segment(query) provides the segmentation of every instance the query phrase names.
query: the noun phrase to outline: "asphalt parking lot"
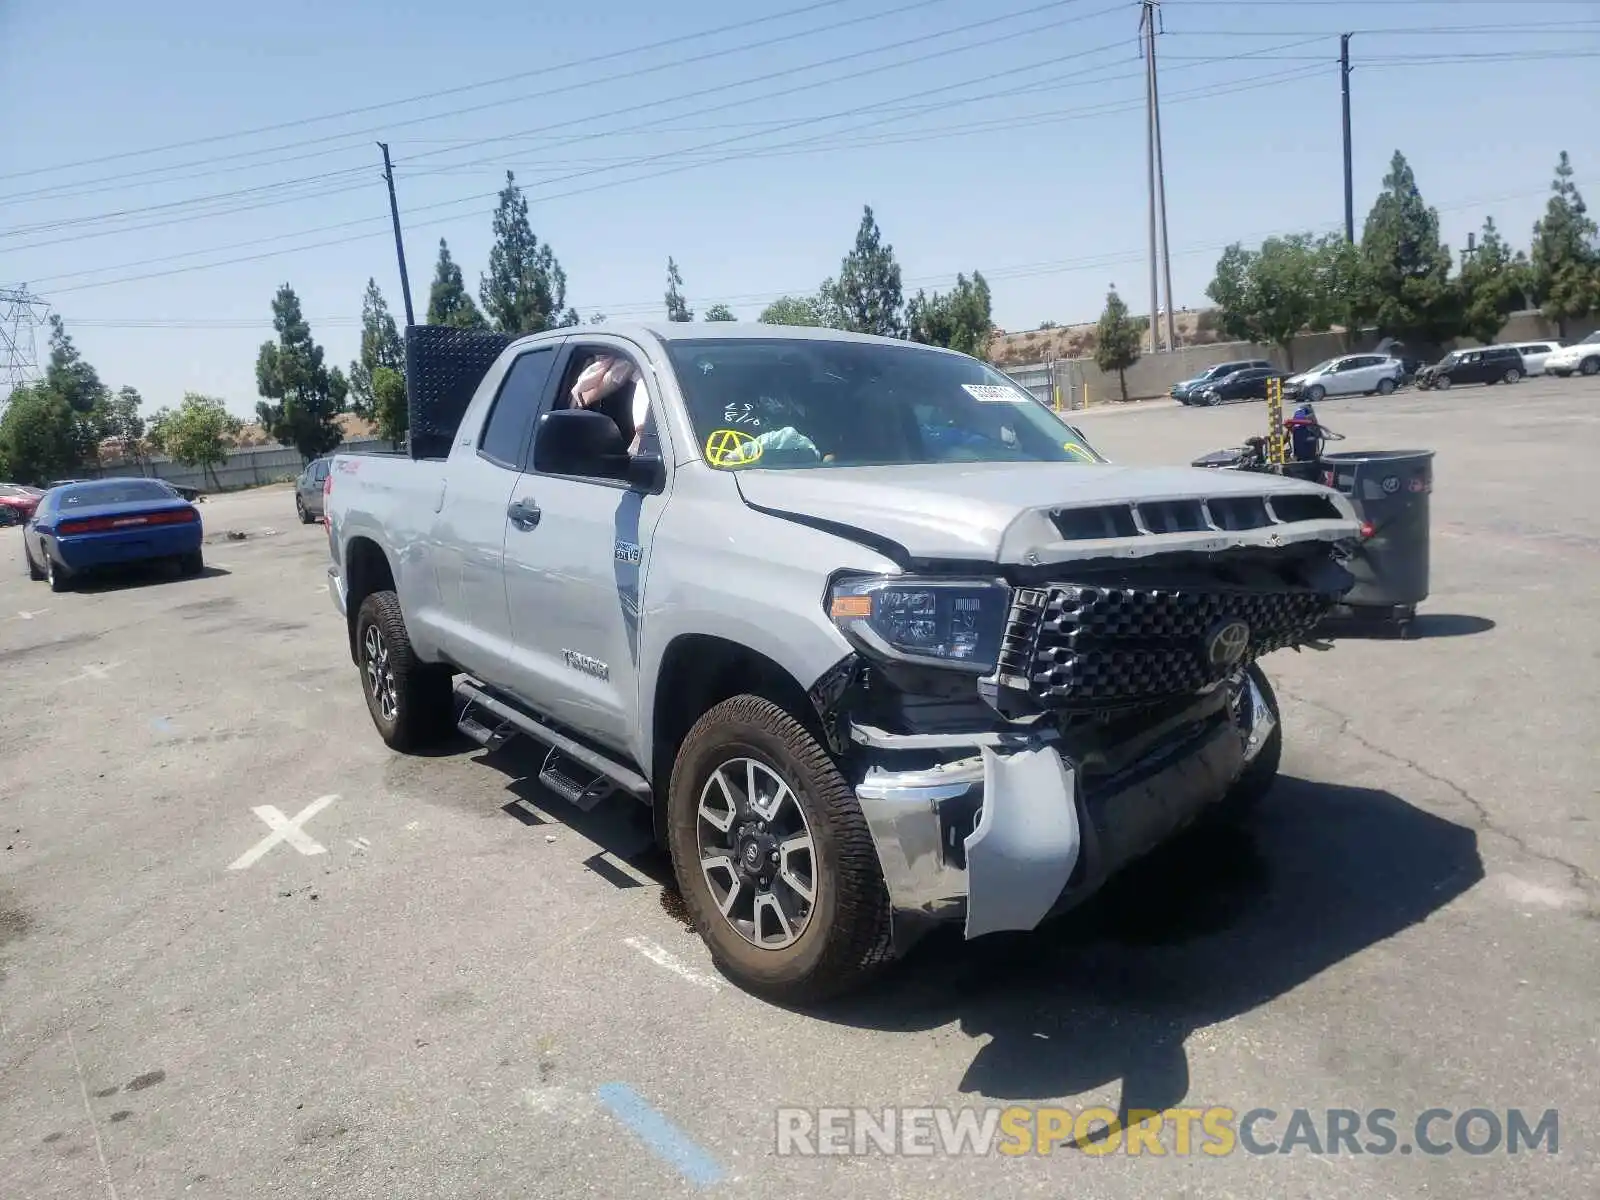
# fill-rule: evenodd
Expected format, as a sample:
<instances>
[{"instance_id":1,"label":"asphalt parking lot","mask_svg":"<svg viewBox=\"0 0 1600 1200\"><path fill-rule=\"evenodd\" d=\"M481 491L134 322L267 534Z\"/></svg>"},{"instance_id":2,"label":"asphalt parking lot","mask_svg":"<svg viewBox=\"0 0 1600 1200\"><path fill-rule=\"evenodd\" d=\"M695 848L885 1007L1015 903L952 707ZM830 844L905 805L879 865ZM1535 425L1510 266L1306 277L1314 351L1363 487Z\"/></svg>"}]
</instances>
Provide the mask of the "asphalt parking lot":
<instances>
[{"instance_id":1,"label":"asphalt parking lot","mask_svg":"<svg viewBox=\"0 0 1600 1200\"><path fill-rule=\"evenodd\" d=\"M289 490L270 489L206 502L208 573L194 580L132 579L57 596L25 579L17 530L0 530L0 848L0 1197L360 1197L983 1196L1592 1197L1600 1193L1600 953L1600 632L1592 609L1600 590L1600 381L1572 379L1320 404L1346 448L1435 448L1432 590L1412 641L1362 638L1268 658L1289 731L1282 780L1249 837L1193 837L1137 867L1091 907L1031 937L930 942L867 995L806 1016L769 1006L729 986L679 919L636 811L573 812L535 785L540 757L529 748L398 758L373 733L324 583L325 533L295 522ZM1395 1110L1402 1143L1425 1109L1559 1112L1558 1151L1328 1153L1136 1154L778 1157L777 1108L1008 1105L1274 1109L1257 1143L1282 1142L1293 1109ZM1161 404L1077 416L1089 438L1119 462L1181 463L1261 429L1260 403L1199 410Z\"/></svg>"}]
</instances>

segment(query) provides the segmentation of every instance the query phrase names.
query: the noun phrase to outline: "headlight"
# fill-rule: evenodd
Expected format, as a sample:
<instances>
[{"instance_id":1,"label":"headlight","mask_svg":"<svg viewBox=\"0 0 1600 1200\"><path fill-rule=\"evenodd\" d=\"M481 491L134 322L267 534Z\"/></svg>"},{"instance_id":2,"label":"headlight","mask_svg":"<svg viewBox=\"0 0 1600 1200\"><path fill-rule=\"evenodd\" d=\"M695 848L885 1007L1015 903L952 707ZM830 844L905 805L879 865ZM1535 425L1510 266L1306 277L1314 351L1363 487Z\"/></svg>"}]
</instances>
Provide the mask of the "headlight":
<instances>
[{"instance_id":1,"label":"headlight","mask_svg":"<svg viewBox=\"0 0 1600 1200\"><path fill-rule=\"evenodd\" d=\"M853 576L835 581L829 592L829 614L846 637L867 652L885 658L966 669L983 675L996 666L1012 590L1002 582L979 580L945 580L876 576Z\"/></svg>"}]
</instances>

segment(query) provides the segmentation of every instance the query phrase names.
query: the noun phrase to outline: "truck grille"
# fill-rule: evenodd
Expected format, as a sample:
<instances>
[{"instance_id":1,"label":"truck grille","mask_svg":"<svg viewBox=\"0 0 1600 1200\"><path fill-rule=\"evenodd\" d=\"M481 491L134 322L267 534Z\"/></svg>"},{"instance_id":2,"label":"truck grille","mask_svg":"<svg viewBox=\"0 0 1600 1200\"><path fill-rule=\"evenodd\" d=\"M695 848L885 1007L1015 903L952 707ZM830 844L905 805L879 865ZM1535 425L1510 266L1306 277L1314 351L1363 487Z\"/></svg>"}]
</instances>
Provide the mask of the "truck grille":
<instances>
[{"instance_id":1,"label":"truck grille","mask_svg":"<svg viewBox=\"0 0 1600 1200\"><path fill-rule=\"evenodd\" d=\"M1016 591L1002 646L996 679L1004 686L1025 690L1052 707L1078 709L1152 700L1194 692L1270 651L1301 642L1332 607L1338 596L1307 589L1269 591L1058 584ZM1245 633L1231 626L1242 621Z\"/></svg>"}]
</instances>

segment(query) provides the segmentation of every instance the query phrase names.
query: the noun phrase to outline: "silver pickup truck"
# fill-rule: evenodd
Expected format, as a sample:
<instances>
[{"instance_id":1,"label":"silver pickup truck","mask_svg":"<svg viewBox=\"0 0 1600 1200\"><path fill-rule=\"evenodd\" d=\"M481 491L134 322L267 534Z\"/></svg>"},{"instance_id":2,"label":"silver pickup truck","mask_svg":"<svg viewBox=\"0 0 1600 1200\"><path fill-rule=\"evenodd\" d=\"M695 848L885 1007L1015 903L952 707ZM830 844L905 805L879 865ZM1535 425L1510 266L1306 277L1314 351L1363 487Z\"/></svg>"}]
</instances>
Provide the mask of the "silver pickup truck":
<instances>
[{"instance_id":1,"label":"silver pickup truck","mask_svg":"<svg viewBox=\"0 0 1600 1200\"><path fill-rule=\"evenodd\" d=\"M520 735L544 747L543 783L584 809L620 792L650 806L688 909L719 967L747 989L794 1003L850 988L938 922L963 922L967 937L1032 927L1092 894L1110 873L1203 816L1241 814L1264 795L1278 770L1282 732L1260 656L1302 642L1352 582L1343 563L1360 529L1347 500L1323 487L1270 475L1111 465L1076 430L984 362L940 349L832 331L752 325L667 324L560 329L457 354L447 330L408 331L412 457L338 456L326 487L330 586L379 736L402 752L464 732L486 746Z\"/></svg>"}]
</instances>

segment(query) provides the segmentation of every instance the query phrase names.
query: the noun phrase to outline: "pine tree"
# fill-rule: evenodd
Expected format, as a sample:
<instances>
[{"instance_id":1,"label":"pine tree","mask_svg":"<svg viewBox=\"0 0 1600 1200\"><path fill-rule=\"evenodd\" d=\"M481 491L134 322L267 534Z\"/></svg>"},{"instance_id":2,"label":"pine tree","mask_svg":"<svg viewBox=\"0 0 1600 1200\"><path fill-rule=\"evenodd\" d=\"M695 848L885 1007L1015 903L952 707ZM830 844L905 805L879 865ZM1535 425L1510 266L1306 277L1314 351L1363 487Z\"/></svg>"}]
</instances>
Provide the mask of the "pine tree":
<instances>
[{"instance_id":1,"label":"pine tree","mask_svg":"<svg viewBox=\"0 0 1600 1200\"><path fill-rule=\"evenodd\" d=\"M958 275L955 288L945 296L936 292L930 297L920 290L907 305L907 331L911 340L926 344L938 345L981 358L985 354L993 333L991 292L980 272L975 272L970 282L964 275Z\"/></svg>"},{"instance_id":2,"label":"pine tree","mask_svg":"<svg viewBox=\"0 0 1600 1200\"><path fill-rule=\"evenodd\" d=\"M1545 317L1556 322L1563 340L1567 335L1568 322L1600 309L1600 250L1596 244L1597 228L1573 179L1574 173L1566 151L1561 152L1545 216L1535 224L1531 258L1532 285Z\"/></svg>"},{"instance_id":3,"label":"pine tree","mask_svg":"<svg viewBox=\"0 0 1600 1200\"><path fill-rule=\"evenodd\" d=\"M1125 371L1139 360L1144 331L1147 323L1145 318L1134 319L1130 315L1127 306L1113 286L1108 293L1104 310L1099 320L1094 355L1096 365L1103 371L1114 371L1118 373L1122 400L1128 400Z\"/></svg>"},{"instance_id":4,"label":"pine tree","mask_svg":"<svg viewBox=\"0 0 1600 1200\"><path fill-rule=\"evenodd\" d=\"M494 239L487 273L482 277L479 293L485 313L499 332L517 335L578 323L577 312L566 305L566 276L548 243L540 243L529 225L527 201L509 169L493 221Z\"/></svg>"},{"instance_id":5,"label":"pine tree","mask_svg":"<svg viewBox=\"0 0 1600 1200\"><path fill-rule=\"evenodd\" d=\"M334 449L343 442L343 433L336 420L349 389L342 371L325 366L323 348L315 343L295 292L287 283L281 286L273 300L274 324L279 340L266 342L261 346L256 370L259 394L275 403L259 402L256 409L261 426L283 445L294 445L308 461Z\"/></svg>"},{"instance_id":6,"label":"pine tree","mask_svg":"<svg viewBox=\"0 0 1600 1200\"><path fill-rule=\"evenodd\" d=\"M1487 346L1495 341L1507 318L1520 305L1529 268L1527 261L1520 253L1514 255L1499 233L1491 216L1486 221L1476 250L1464 262L1458 278L1463 313L1462 333Z\"/></svg>"},{"instance_id":7,"label":"pine tree","mask_svg":"<svg viewBox=\"0 0 1600 1200\"><path fill-rule=\"evenodd\" d=\"M362 330L359 359L351 363L349 378L352 411L364 419L375 419L374 373L381 368L387 368L404 378L404 347L398 329L375 279L369 278L363 301Z\"/></svg>"},{"instance_id":8,"label":"pine tree","mask_svg":"<svg viewBox=\"0 0 1600 1200\"><path fill-rule=\"evenodd\" d=\"M488 325L473 299L466 291L462 272L451 256L445 239L441 238L435 273L430 290L427 324L447 326L464 329L487 329Z\"/></svg>"},{"instance_id":9,"label":"pine tree","mask_svg":"<svg viewBox=\"0 0 1600 1200\"><path fill-rule=\"evenodd\" d=\"M865 206L853 249L842 261L838 279L824 284L821 298L829 311L824 315L834 320L824 322L851 331L895 337L904 337L905 328L902 316L902 275L891 245L884 243L871 206Z\"/></svg>"},{"instance_id":10,"label":"pine tree","mask_svg":"<svg viewBox=\"0 0 1600 1200\"><path fill-rule=\"evenodd\" d=\"M668 287L665 296L665 302L668 322L693 322L695 312L689 308L682 294L682 280L680 272L674 260L669 256L667 267L667 275Z\"/></svg>"},{"instance_id":11,"label":"pine tree","mask_svg":"<svg viewBox=\"0 0 1600 1200\"><path fill-rule=\"evenodd\" d=\"M1459 292L1450 278L1451 255L1440 239L1438 213L1423 202L1414 174L1403 154L1396 150L1381 192L1366 221L1360 248L1366 291L1357 307L1359 316L1375 324L1380 333L1437 344L1451 341L1460 331Z\"/></svg>"}]
</instances>

